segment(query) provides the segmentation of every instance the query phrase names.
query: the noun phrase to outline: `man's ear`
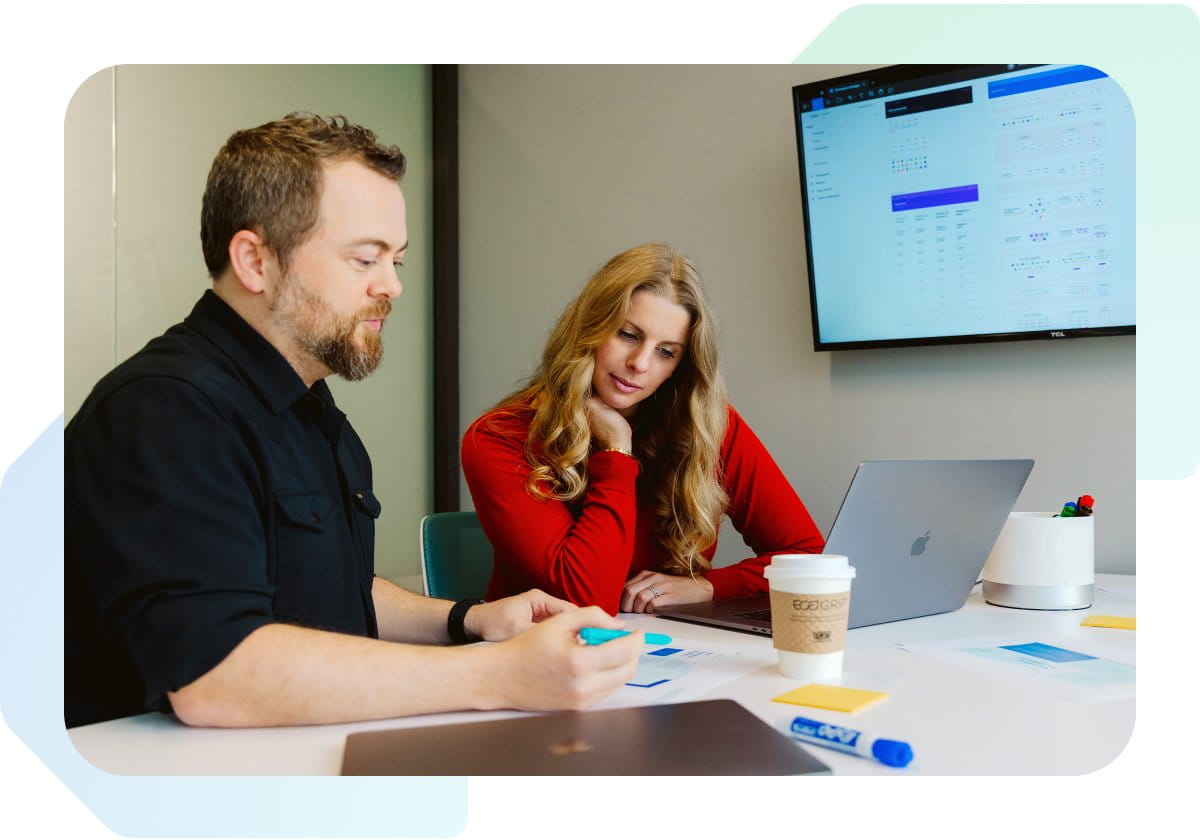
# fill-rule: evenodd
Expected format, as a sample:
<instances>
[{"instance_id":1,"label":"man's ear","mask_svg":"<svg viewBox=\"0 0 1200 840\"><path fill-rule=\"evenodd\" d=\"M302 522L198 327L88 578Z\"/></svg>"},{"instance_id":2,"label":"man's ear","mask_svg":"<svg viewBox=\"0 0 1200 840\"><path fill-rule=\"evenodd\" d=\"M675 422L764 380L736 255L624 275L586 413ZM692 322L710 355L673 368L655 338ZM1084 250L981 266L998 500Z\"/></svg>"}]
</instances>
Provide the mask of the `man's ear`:
<instances>
[{"instance_id":1,"label":"man's ear","mask_svg":"<svg viewBox=\"0 0 1200 840\"><path fill-rule=\"evenodd\" d=\"M262 293L267 289L278 272L273 251L266 245L258 232L246 228L235 233L229 243L228 252L230 267L239 284L252 294Z\"/></svg>"}]
</instances>

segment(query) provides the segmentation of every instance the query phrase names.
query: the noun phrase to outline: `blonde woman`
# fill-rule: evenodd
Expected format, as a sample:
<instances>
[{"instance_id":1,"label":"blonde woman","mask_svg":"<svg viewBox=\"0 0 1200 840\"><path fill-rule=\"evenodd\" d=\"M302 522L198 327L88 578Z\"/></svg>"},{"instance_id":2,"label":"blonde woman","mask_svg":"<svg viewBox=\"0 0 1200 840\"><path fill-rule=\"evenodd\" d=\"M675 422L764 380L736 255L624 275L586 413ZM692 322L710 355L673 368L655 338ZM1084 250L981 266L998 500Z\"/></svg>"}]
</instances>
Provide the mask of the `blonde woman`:
<instances>
[{"instance_id":1,"label":"blonde woman","mask_svg":"<svg viewBox=\"0 0 1200 840\"><path fill-rule=\"evenodd\" d=\"M608 611L652 612L657 607L766 592L762 569L776 553L819 552L825 543L806 509L760 441L728 402L718 370L713 318L692 262L664 244L647 244L616 255L594 275L560 317L546 345L540 366L525 386L474 422L462 439L462 465L478 516L495 552L495 567L488 591L489 600L535 587L580 605L598 605ZM726 513L756 555L727 568L711 568L722 515Z\"/></svg>"}]
</instances>

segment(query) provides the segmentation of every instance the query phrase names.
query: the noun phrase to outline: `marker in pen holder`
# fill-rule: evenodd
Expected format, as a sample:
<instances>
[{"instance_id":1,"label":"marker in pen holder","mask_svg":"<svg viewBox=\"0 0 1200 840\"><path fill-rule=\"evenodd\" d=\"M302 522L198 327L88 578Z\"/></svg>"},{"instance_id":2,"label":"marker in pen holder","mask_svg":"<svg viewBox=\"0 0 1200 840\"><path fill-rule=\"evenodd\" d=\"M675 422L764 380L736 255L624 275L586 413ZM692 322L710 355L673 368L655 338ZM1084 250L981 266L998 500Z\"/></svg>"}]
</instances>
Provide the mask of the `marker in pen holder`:
<instances>
[{"instance_id":1,"label":"marker in pen holder","mask_svg":"<svg viewBox=\"0 0 1200 840\"><path fill-rule=\"evenodd\" d=\"M1004 607L1044 610L1071 610L1091 607L1094 595L1094 516L1064 516L1049 512L1012 512L1000 533L983 568L983 597L987 603Z\"/></svg>"}]
</instances>

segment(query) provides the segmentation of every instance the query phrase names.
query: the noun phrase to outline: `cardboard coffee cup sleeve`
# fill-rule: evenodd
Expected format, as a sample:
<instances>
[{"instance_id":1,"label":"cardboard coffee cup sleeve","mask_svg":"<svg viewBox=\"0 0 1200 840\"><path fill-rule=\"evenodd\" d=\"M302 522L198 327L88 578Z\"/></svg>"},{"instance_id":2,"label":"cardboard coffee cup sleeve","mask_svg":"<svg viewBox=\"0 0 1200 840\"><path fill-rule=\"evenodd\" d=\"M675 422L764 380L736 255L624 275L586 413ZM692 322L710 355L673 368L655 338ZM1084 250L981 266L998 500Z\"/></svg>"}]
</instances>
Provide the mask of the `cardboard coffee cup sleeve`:
<instances>
[{"instance_id":1,"label":"cardboard coffee cup sleeve","mask_svg":"<svg viewBox=\"0 0 1200 840\"><path fill-rule=\"evenodd\" d=\"M814 594L800 594L772 590L770 594L772 617L773 646L778 649L800 653L818 654L839 652L845 648L850 599L850 592Z\"/></svg>"}]
</instances>

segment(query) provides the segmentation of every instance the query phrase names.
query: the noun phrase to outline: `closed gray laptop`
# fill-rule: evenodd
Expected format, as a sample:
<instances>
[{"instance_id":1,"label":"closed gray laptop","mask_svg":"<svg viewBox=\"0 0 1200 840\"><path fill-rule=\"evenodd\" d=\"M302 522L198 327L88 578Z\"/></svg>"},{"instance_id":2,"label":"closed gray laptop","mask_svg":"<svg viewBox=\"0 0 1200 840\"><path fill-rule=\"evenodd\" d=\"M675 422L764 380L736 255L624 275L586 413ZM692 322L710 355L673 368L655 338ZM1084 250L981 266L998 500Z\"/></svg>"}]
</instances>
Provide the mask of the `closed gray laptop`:
<instances>
[{"instance_id":1,"label":"closed gray laptop","mask_svg":"<svg viewBox=\"0 0 1200 840\"><path fill-rule=\"evenodd\" d=\"M550 714L480 722L359 732L346 737L341 775L773 775L830 774L829 768L806 750L732 700L709 700L666 705Z\"/></svg>"},{"instance_id":2,"label":"closed gray laptop","mask_svg":"<svg viewBox=\"0 0 1200 840\"><path fill-rule=\"evenodd\" d=\"M824 552L846 555L857 572L851 588L849 624L851 628L952 611L964 605L1001 530L1035 463L1028 459L980 460L867 461L858 466L831 530ZM674 606L654 610L658 616L771 635L769 597L765 596Z\"/></svg>"}]
</instances>

